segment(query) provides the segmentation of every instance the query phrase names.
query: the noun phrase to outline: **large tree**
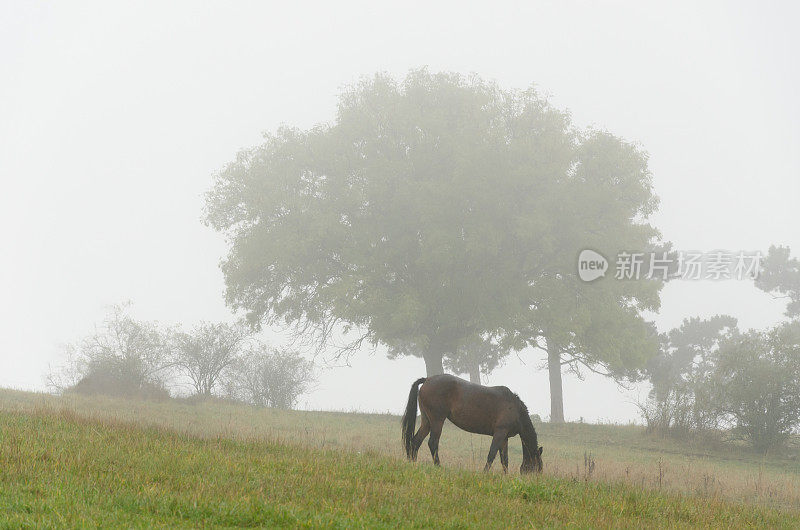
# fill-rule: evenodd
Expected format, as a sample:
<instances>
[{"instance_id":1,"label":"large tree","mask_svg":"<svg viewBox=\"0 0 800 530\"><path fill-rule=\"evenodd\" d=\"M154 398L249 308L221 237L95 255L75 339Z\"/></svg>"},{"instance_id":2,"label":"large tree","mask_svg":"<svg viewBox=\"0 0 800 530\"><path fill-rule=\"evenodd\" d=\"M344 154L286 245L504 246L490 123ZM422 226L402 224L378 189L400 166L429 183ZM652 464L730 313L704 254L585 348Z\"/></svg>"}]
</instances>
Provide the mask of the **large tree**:
<instances>
[{"instance_id":1,"label":"large tree","mask_svg":"<svg viewBox=\"0 0 800 530\"><path fill-rule=\"evenodd\" d=\"M528 292L530 299L527 309L508 335L516 340L546 352L550 389L552 422L563 422L562 366L578 373L584 368L618 379L639 377L648 359L658 353L658 341L655 327L643 317L643 311L659 309L659 294L667 275L659 266L668 263L670 245L661 243L660 234L647 220L659 203L653 191L646 153L606 131L588 131L578 135L572 146L569 170L557 178L549 194L556 205L547 227L551 239L538 249L539 267L528 272ZM604 277L588 282L582 281L576 273L578 267L577 258L582 249L593 249L610 261ZM616 278L616 257L628 252L642 262L638 270L625 270L624 277Z\"/></svg>"},{"instance_id":2,"label":"large tree","mask_svg":"<svg viewBox=\"0 0 800 530\"><path fill-rule=\"evenodd\" d=\"M509 92L475 77L414 71L399 83L382 74L364 81L342 93L335 122L306 131L284 128L266 138L265 144L244 151L217 175L207 199L207 223L228 235L231 250L223 264L229 305L246 311L254 323L286 323L323 345L343 332L345 353L367 342L387 345L391 351L422 355L429 375L443 372L443 358L457 356L474 337L503 337L505 348L522 348L548 332L560 355L567 350L590 365L602 359L612 364L640 363L640 354L614 344L616 334L637 348L646 327L639 311L657 306L659 282L615 282L607 278L585 286L575 278L576 253L587 245L608 253L620 249L648 249L659 234L645 222L655 205L645 156L637 149L605 132L580 133L571 124L567 113L555 109L533 90ZM559 322L575 308L574 301L583 314L566 325ZM581 293L594 293L584 304Z\"/></svg>"}]
</instances>

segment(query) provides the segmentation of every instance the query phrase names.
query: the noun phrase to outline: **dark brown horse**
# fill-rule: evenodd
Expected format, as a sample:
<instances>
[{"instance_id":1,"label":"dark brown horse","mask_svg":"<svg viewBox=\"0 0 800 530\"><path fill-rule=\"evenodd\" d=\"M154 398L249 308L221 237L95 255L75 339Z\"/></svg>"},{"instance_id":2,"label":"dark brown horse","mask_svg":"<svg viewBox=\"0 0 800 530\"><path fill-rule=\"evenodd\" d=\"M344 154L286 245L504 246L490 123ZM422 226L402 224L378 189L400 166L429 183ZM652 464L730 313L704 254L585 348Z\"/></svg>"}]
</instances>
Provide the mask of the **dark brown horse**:
<instances>
[{"instance_id":1,"label":"dark brown horse","mask_svg":"<svg viewBox=\"0 0 800 530\"><path fill-rule=\"evenodd\" d=\"M537 436L525 405L517 395L504 386L488 387L471 383L454 376L444 374L416 380L412 385L402 423L402 441L409 460L416 460L419 447L430 432L429 447L435 464L439 466L438 445L444 422L447 418L458 427L472 433L488 435L493 437L484 471L489 470L499 449L504 473L508 467L508 439L519 434L522 441L523 459L520 473L541 472L543 467L541 456L543 448L538 445ZM414 435L418 400L421 413L421 426Z\"/></svg>"}]
</instances>

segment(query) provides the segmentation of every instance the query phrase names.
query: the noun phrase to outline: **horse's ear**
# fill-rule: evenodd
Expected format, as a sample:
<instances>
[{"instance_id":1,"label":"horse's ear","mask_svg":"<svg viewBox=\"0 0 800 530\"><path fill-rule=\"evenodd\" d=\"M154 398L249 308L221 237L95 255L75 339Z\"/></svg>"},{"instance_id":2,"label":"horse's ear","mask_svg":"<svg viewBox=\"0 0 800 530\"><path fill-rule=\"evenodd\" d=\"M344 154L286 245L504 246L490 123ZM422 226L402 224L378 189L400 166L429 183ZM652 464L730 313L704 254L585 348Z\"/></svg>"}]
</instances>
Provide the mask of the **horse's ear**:
<instances>
[{"instance_id":1,"label":"horse's ear","mask_svg":"<svg viewBox=\"0 0 800 530\"><path fill-rule=\"evenodd\" d=\"M538 449L538 452L540 456L541 456L543 452L543 448L541 445Z\"/></svg>"}]
</instances>

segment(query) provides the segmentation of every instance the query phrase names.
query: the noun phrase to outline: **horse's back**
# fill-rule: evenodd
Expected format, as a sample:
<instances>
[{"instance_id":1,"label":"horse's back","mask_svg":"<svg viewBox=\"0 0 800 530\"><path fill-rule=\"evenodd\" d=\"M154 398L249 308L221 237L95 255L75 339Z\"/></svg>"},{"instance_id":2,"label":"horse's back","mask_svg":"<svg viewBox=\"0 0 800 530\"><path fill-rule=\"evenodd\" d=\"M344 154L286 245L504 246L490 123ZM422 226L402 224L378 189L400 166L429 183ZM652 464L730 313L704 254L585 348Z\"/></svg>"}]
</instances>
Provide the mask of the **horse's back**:
<instances>
[{"instance_id":1,"label":"horse's back","mask_svg":"<svg viewBox=\"0 0 800 530\"><path fill-rule=\"evenodd\" d=\"M513 393L506 386L496 386L490 387L472 383L449 374L443 374L427 377L419 392L420 408L431 414L449 419L459 427L470 432L491 435L500 420L505 423L514 417Z\"/></svg>"},{"instance_id":2,"label":"horse's back","mask_svg":"<svg viewBox=\"0 0 800 530\"><path fill-rule=\"evenodd\" d=\"M492 396L496 398L512 398L516 395L506 386L486 386L471 382L450 374L440 374L427 377L420 390L420 397L424 393L429 395L458 394L465 396Z\"/></svg>"},{"instance_id":3,"label":"horse's back","mask_svg":"<svg viewBox=\"0 0 800 530\"><path fill-rule=\"evenodd\" d=\"M433 408L438 410L442 410L446 402L450 401L453 395L457 394L459 386L467 382L457 377L447 374L441 374L427 377L419 390L419 398L420 404L426 408Z\"/></svg>"},{"instance_id":4,"label":"horse's back","mask_svg":"<svg viewBox=\"0 0 800 530\"><path fill-rule=\"evenodd\" d=\"M438 375L429 376L425 378L424 384L429 385L436 385L450 383L467 383L469 382L451 374L436 374Z\"/></svg>"}]
</instances>

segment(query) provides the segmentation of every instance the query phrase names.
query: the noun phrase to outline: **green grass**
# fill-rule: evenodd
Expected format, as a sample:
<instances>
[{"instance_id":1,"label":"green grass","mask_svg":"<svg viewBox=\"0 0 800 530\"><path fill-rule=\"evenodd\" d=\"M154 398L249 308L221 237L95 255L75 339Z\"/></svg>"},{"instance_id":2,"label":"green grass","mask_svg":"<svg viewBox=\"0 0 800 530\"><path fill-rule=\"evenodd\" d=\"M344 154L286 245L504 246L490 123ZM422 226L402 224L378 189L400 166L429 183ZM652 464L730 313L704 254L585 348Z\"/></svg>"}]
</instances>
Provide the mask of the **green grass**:
<instances>
[{"instance_id":1,"label":"green grass","mask_svg":"<svg viewBox=\"0 0 800 530\"><path fill-rule=\"evenodd\" d=\"M747 452L691 447L645 437L637 427L569 425L539 427L542 442L552 454L543 477L478 473L489 440L448 429L441 440L445 469L434 468L427 459L414 465L404 461L400 452L397 416L277 411L222 404L154 403L78 397L62 398L0 390L0 526L20 527L109 526L139 527L216 526L366 527L649 526L741 526L800 527L800 515L786 499L772 507L754 497L735 501L712 491L704 494L663 485L678 468L663 459L700 459L722 476L760 471L765 484L778 484L779 472L791 477L798 469L791 459L765 461ZM582 468L583 450L592 450L599 469L639 461L644 470L660 459L667 468L659 490L655 483L640 484L638 479L604 478L599 471L588 477ZM566 473L552 468L571 465L572 454L580 454L578 469ZM512 468L519 467L519 449L511 454Z\"/></svg>"}]
</instances>

